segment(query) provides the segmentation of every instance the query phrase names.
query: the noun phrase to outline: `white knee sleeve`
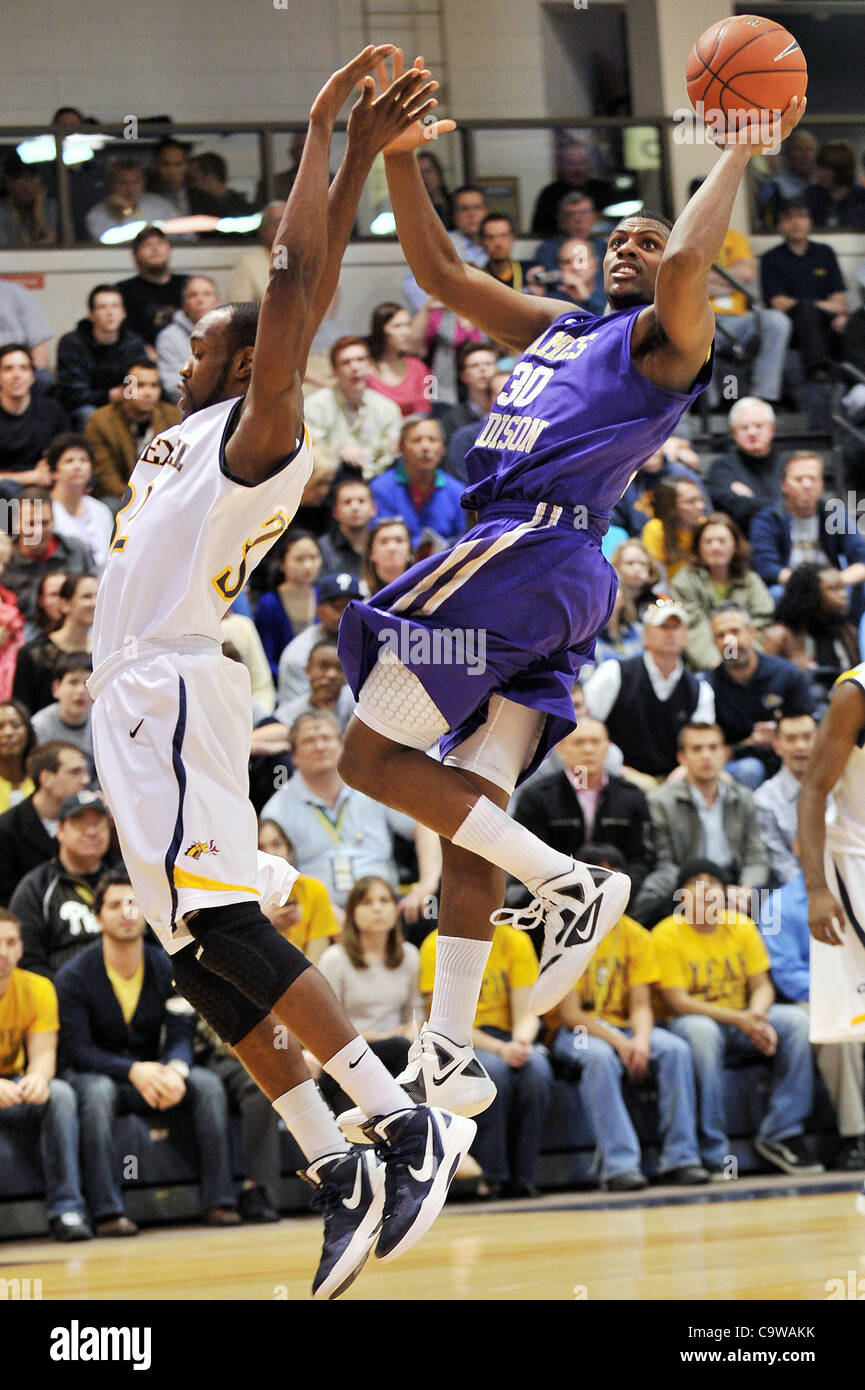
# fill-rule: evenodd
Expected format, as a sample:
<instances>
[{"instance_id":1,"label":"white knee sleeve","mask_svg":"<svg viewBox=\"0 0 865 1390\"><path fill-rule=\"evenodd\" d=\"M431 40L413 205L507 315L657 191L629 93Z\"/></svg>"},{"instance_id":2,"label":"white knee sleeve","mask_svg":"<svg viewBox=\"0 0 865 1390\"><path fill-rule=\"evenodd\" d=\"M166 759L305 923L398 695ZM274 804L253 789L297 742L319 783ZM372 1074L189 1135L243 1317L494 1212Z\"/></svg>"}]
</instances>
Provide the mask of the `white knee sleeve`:
<instances>
[{"instance_id":1,"label":"white knee sleeve","mask_svg":"<svg viewBox=\"0 0 865 1390\"><path fill-rule=\"evenodd\" d=\"M361 689L354 714L371 729L396 743L426 752L448 731L449 725L417 676L407 668L389 648L383 648L374 667Z\"/></svg>"},{"instance_id":2,"label":"white knee sleeve","mask_svg":"<svg viewBox=\"0 0 865 1390\"><path fill-rule=\"evenodd\" d=\"M476 773L511 794L521 773L533 756L545 724L546 716L543 712L514 702L494 694L490 699L488 719L470 737L445 757L445 764Z\"/></svg>"}]
</instances>

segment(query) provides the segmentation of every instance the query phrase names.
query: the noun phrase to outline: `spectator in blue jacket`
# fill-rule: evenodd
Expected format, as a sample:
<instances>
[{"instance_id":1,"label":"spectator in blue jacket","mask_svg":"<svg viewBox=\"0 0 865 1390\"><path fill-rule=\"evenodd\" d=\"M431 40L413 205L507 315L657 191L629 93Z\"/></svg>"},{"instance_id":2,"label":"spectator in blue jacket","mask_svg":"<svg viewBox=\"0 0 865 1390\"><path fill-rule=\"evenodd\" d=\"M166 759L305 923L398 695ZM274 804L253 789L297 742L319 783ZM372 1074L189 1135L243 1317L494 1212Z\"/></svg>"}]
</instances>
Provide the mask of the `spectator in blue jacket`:
<instances>
[{"instance_id":1,"label":"spectator in blue jacket","mask_svg":"<svg viewBox=\"0 0 865 1390\"><path fill-rule=\"evenodd\" d=\"M771 978L781 998L808 1008L810 976L809 970L810 936L808 921L808 898L803 874L799 873L764 901L759 924L769 954ZM845 1172L865 1168L865 1106L863 1102L863 1043L848 1042L816 1046L816 1061L836 1111L839 1132L843 1141L835 1166Z\"/></svg>"},{"instance_id":2,"label":"spectator in blue jacket","mask_svg":"<svg viewBox=\"0 0 865 1390\"><path fill-rule=\"evenodd\" d=\"M200 1158L202 1204L207 1225L238 1224L229 1153L227 1100L223 1086L213 1071L193 1066L194 1012L173 994L171 961L159 946L144 942L145 926L124 870L113 870L100 881L92 905L102 937L60 968L55 981L60 1009L61 1055L69 1079L78 1096L82 1146L87 1158L84 1180L86 1196L97 1234L105 1236L134 1236L138 1227L124 1214L120 1159L114 1143L114 1120L118 1115L132 1112L155 1119L157 1114L181 1106L190 1112Z\"/></svg>"},{"instance_id":3,"label":"spectator in blue jacket","mask_svg":"<svg viewBox=\"0 0 865 1390\"><path fill-rule=\"evenodd\" d=\"M802 563L815 562L840 570L850 591L851 617L858 619L862 614L865 573L865 540L857 528L857 516L848 512L841 499L824 497L824 463L820 455L808 450L800 450L791 454L784 463L781 485L782 499L758 512L752 519L750 536L752 565L770 589L773 598L779 598L794 569Z\"/></svg>"},{"instance_id":4,"label":"spectator in blue jacket","mask_svg":"<svg viewBox=\"0 0 865 1390\"><path fill-rule=\"evenodd\" d=\"M466 515L461 506L462 486L439 467L445 448L445 439L440 423L434 418L414 415L406 418L401 429L399 445L402 457L390 468L372 480L371 487L379 516L401 516L409 529L413 550L417 547L425 528L435 532L447 546L453 543L466 528Z\"/></svg>"}]
</instances>

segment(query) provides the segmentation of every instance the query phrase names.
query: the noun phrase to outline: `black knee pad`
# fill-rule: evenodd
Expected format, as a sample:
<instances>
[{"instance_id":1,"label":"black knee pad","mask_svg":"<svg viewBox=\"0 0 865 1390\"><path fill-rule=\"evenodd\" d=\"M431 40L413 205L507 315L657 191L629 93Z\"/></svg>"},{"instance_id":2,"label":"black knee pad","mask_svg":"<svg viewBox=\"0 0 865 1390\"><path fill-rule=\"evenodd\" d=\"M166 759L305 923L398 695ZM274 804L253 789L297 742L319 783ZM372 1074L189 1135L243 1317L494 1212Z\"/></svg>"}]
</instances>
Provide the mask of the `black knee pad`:
<instances>
[{"instance_id":1,"label":"black knee pad","mask_svg":"<svg viewBox=\"0 0 865 1390\"><path fill-rule=\"evenodd\" d=\"M175 983L178 990L224 1042L232 1046L239 1042L268 1015L269 1010L258 1007L230 983L207 969L196 958L197 945L190 944L171 957Z\"/></svg>"},{"instance_id":2,"label":"black knee pad","mask_svg":"<svg viewBox=\"0 0 865 1390\"><path fill-rule=\"evenodd\" d=\"M269 1011L282 994L311 963L292 943L282 937L254 903L239 902L222 907L202 909L186 920L187 928L198 943L195 956L208 970L228 981L259 1008Z\"/></svg>"}]
</instances>

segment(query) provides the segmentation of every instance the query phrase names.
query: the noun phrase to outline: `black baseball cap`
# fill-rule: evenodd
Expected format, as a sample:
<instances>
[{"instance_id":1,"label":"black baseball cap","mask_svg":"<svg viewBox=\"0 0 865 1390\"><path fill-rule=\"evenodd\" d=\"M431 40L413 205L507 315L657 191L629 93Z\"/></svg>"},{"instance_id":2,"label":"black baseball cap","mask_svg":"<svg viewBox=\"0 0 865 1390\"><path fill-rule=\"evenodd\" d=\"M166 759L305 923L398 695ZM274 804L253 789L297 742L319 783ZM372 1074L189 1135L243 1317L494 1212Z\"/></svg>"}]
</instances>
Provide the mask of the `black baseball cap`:
<instances>
[{"instance_id":1,"label":"black baseball cap","mask_svg":"<svg viewBox=\"0 0 865 1390\"><path fill-rule=\"evenodd\" d=\"M67 797L62 803L58 815L58 821L62 821L88 810L95 810L109 817L111 813L99 792L85 790Z\"/></svg>"}]
</instances>

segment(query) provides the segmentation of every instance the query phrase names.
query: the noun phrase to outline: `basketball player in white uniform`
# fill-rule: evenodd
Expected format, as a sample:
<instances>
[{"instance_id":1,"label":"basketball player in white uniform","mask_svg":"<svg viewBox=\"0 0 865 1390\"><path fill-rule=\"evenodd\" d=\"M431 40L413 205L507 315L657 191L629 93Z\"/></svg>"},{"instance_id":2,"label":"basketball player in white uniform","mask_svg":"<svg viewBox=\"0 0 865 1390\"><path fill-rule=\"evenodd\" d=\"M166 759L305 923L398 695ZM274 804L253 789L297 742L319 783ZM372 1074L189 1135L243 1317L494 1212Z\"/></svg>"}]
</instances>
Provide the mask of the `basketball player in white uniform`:
<instances>
[{"instance_id":1,"label":"basketball player in white uniform","mask_svg":"<svg viewBox=\"0 0 865 1390\"><path fill-rule=\"evenodd\" d=\"M865 1022L865 662L842 674L836 683L827 712L819 727L814 747L802 784L798 805L798 832L800 856L808 896L809 926L814 940L836 948L844 954L843 969L832 973L840 985L837 1002L819 997L824 986L812 949L811 1008L826 1014L837 1028L836 1041L862 1039ZM856 1205L865 1216L865 1185ZM830 794L832 807L827 819Z\"/></svg>"},{"instance_id":2,"label":"basketball player in white uniform","mask_svg":"<svg viewBox=\"0 0 865 1390\"><path fill-rule=\"evenodd\" d=\"M177 988L235 1051L282 1117L302 1150L325 1217L324 1249L312 1290L316 1297L335 1297L352 1282L373 1246L382 1260L402 1254L428 1229L444 1202L449 1183L476 1130L473 1121L434 1108L413 1106L349 1022L323 977L265 918L261 905L286 898L296 873L258 854L256 818L248 797L247 760L252 728L248 673L221 654L220 620L249 573L289 524L313 465L302 417L301 381L311 340L334 292L363 184L378 150L434 104L427 72L412 68L376 100L370 70L377 65L381 79L391 46L370 47L329 79L312 106L303 160L273 248L271 276L262 305L232 304L205 315L192 334L190 358L181 370L183 421L153 439L136 464L117 524L97 603L92 677L94 746L101 785L114 814L124 858L141 907L172 958ZM367 1129L373 1148L351 1149L311 1080L295 1036L374 1121ZM363 90L350 115L347 156L328 195L328 155L334 120L358 82Z\"/></svg>"}]
</instances>

